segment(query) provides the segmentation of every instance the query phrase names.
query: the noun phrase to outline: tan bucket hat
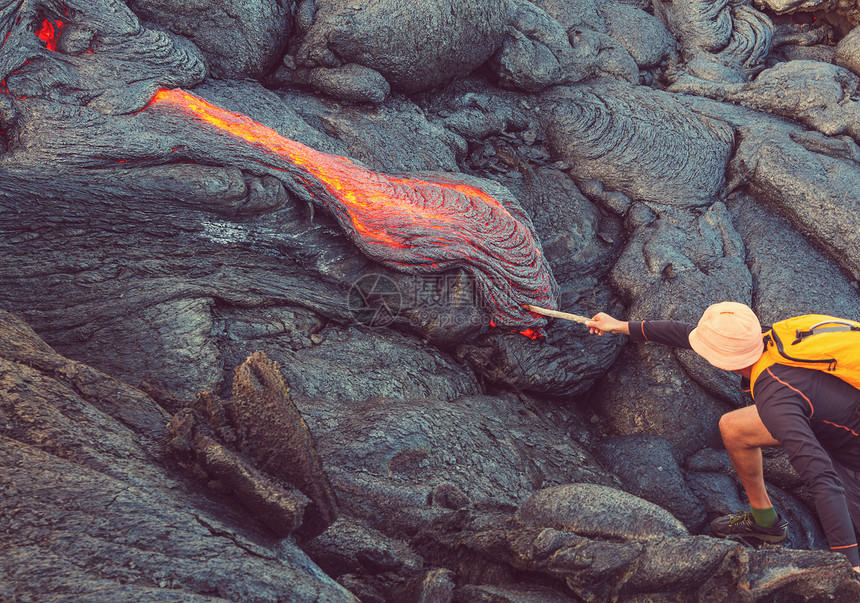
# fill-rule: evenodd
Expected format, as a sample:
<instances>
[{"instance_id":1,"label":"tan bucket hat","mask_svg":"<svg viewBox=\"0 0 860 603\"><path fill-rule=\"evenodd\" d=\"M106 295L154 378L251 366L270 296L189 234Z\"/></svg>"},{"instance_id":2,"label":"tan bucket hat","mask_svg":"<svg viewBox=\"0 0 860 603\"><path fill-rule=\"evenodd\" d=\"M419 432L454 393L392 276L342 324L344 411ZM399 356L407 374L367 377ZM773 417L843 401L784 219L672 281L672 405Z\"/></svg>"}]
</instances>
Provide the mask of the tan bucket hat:
<instances>
[{"instance_id":1,"label":"tan bucket hat","mask_svg":"<svg viewBox=\"0 0 860 603\"><path fill-rule=\"evenodd\" d=\"M762 332L760 322L751 308L739 302L722 302L711 305L706 309L698 323L688 336L692 349L714 366L726 370L738 370L754 364L761 356L763 352Z\"/></svg>"}]
</instances>

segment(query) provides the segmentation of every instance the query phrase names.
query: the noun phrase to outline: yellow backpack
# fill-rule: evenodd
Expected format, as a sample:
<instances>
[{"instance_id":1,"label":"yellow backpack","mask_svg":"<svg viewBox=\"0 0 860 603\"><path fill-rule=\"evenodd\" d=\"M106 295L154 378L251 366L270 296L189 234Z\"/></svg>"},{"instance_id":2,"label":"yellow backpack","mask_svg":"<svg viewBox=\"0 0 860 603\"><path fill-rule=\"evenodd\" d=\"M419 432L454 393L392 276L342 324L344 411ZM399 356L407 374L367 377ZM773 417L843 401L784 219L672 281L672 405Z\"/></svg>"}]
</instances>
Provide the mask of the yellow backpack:
<instances>
[{"instance_id":1,"label":"yellow backpack","mask_svg":"<svg viewBox=\"0 0 860 603\"><path fill-rule=\"evenodd\" d=\"M769 331L763 334L765 350L761 358L753 367L750 381L752 389L759 375L770 366L777 364L809 368L828 372L860 389L860 322L820 314L809 314L792 318L775 323Z\"/></svg>"}]
</instances>

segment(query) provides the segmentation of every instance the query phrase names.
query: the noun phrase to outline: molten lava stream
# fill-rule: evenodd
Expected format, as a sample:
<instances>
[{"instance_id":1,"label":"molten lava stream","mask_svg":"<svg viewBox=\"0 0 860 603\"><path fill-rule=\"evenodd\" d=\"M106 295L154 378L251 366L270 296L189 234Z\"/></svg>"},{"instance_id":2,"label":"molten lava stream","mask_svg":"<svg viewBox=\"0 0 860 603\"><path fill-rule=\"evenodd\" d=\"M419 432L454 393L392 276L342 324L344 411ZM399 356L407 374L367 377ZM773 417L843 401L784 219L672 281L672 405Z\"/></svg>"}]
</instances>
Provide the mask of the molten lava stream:
<instances>
[{"instance_id":1,"label":"molten lava stream","mask_svg":"<svg viewBox=\"0 0 860 603\"><path fill-rule=\"evenodd\" d=\"M331 212L361 250L373 259L394 269L414 274L444 271L461 266L477 278L487 299L494 300L494 315L502 325L516 327L545 325L545 319L521 310L524 303L555 308L557 286L530 228L511 214L507 207L485 192L467 184L437 176L418 178L384 175L355 164L347 158L326 154L289 139L245 116L227 111L182 90L159 90L148 107L173 108L248 142L265 156L263 163L279 171L297 167L313 178L298 177L297 181Z\"/></svg>"}]
</instances>

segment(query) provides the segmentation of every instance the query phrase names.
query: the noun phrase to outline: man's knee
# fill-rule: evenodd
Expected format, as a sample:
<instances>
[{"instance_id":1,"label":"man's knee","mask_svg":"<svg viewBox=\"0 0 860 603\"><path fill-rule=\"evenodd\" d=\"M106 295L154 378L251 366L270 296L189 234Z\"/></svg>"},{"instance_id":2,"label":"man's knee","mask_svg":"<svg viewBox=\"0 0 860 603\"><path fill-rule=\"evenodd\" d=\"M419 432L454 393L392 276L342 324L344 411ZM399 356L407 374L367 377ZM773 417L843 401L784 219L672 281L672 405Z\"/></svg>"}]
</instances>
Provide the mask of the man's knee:
<instances>
[{"instance_id":1,"label":"man's knee","mask_svg":"<svg viewBox=\"0 0 860 603\"><path fill-rule=\"evenodd\" d=\"M738 415L734 412L730 412L721 416L719 423L719 428L722 439L725 445L728 446L741 443L741 428L742 421L740 421Z\"/></svg>"},{"instance_id":2,"label":"man's knee","mask_svg":"<svg viewBox=\"0 0 860 603\"><path fill-rule=\"evenodd\" d=\"M727 448L757 448L771 446L778 446L779 442L775 440L761 421L757 409L753 406L749 406L726 413L719 419L719 428L723 441Z\"/></svg>"}]
</instances>

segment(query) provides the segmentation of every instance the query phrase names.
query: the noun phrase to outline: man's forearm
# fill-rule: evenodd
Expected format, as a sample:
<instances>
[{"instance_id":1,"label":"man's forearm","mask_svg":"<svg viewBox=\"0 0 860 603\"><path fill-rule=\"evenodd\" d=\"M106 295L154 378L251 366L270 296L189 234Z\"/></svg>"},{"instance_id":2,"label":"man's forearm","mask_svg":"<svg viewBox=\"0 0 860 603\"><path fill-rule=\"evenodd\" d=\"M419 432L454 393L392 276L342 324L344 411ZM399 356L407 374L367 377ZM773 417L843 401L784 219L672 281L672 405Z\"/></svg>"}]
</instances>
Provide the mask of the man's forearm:
<instances>
[{"instance_id":1,"label":"man's forearm","mask_svg":"<svg viewBox=\"0 0 860 603\"><path fill-rule=\"evenodd\" d=\"M656 321L646 321L640 322L632 321L628 323L628 331L632 341L650 341L676 347L690 349L689 336L695 325L671 320L660 320Z\"/></svg>"}]
</instances>

